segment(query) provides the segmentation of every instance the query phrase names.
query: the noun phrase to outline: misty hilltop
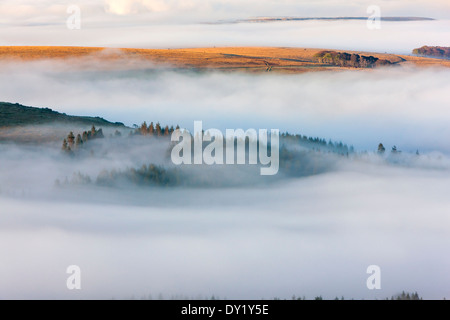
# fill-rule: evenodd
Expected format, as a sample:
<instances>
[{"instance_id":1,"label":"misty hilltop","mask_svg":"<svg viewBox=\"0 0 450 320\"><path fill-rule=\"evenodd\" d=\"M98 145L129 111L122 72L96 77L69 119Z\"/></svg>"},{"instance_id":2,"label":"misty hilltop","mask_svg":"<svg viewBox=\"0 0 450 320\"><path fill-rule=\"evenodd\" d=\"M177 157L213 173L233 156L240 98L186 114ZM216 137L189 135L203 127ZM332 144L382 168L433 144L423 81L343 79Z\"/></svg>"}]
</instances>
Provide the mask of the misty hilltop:
<instances>
[{"instance_id":1,"label":"misty hilltop","mask_svg":"<svg viewBox=\"0 0 450 320\"><path fill-rule=\"evenodd\" d=\"M296 21L335 21L358 20L367 20L367 16L358 16L336 17L299 17L284 16L280 17L258 17L245 19L241 19L226 21L220 21L216 23L245 23L260 22L258 23L267 22L273 22ZM414 21L432 21L436 19L427 17L395 16L388 17L384 17L380 17L381 21L397 22Z\"/></svg>"},{"instance_id":2,"label":"misty hilltop","mask_svg":"<svg viewBox=\"0 0 450 320\"><path fill-rule=\"evenodd\" d=\"M9 127L31 125L39 125L56 123L63 124L73 124L90 126L93 125L111 127L124 127L124 124L119 122L113 123L106 120L100 117L71 116L64 113L60 113L48 108L38 108L26 106L16 103L15 104L4 102L0 102L0 127Z\"/></svg>"}]
</instances>

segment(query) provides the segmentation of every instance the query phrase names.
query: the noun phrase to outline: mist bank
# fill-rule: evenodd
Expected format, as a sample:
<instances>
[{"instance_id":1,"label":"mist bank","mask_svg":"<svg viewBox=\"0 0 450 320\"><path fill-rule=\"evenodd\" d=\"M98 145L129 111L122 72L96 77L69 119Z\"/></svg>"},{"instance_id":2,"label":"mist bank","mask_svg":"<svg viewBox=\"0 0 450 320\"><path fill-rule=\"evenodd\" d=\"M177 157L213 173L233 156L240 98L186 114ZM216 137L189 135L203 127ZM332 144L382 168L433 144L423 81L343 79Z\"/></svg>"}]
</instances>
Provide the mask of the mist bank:
<instances>
[{"instance_id":1,"label":"mist bank","mask_svg":"<svg viewBox=\"0 0 450 320\"><path fill-rule=\"evenodd\" d=\"M92 72L71 70L70 65L46 62L38 63L6 64L0 73L3 100L41 107L49 107L64 113L85 116L97 115L114 122L123 122L128 126L141 123L142 119L154 119L163 123L173 123L192 131L194 121L202 120L205 126L224 130L228 128L258 128L274 129L345 142L360 150L374 150L380 142L389 148L395 145L402 150L410 152L450 152L449 145L445 137L450 136L449 127L450 115L447 109L447 93L449 89L450 70L402 68L373 70L369 72L310 73L287 76L267 73L263 75L177 72L160 70L131 70Z\"/></svg>"},{"instance_id":2,"label":"mist bank","mask_svg":"<svg viewBox=\"0 0 450 320\"><path fill-rule=\"evenodd\" d=\"M217 296L230 299L290 298L293 294L310 298L320 295L329 300L335 297L381 299L405 291L417 291L426 299L441 299L450 296L449 259L446 255L450 222L448 215L448 173L360 164L351 169L291 181L272 188L209 190L164 190L153 195L153 199L165 197L166 208L150 202L144 206L137 201L146 194L132 191L121 195L129 200L120 206L111 198L111 205L86 203L82 193L78 203L41 199L29 201L0 197L2 212L0 216L0 253L4 258L0 268L0 298L120 299L162 296L167 299L173 296L206 297ZM66 287L66 267L75 264L81 267L82 273L82 291L69 291ZM381 267L382 290L371 291L366 288L366 267L373 264Z\"/></svg>"},{"instance_id":3,"label":"mist bank","mask_svg":"<svg viewBox=\"0 0 450 320\"><path fill-rule=\"evenodd\" d=\"M216 22L210 17L198 21L182 23L179 16L176 22L164 23L149 23L148 19L140 20L135 16L131 22L126 22L122 16L113 24L105 22L93 24L83 19L83 27L79 30L69 30L64 23L68 16L60 17L58 25L44 25L22 26L18 25L0 28L0 45L35 45L109 47L148 48L181 48L235 46L309 47L314 48L331 48L341 50L356 50L372 52L388 52L398 54L410 54L412 49L425 45L442 46L450 46L450 20L393 22L381 20L381 28L376 30L368 29L366 20L354 21L295 21L264 23L206 24L208 22Z\"/></svg>"},{"instance_id":4,"label":"mist bank","mask_svg":"<svg viewBox=\"0 0 450 320\"><path fill-rule=\"evenodd\" d=\"M450 169L450 159L441 153L409 153L398 150L387 150L383 152L366 152L356 151L344 144L300 135L281 135L280 142L279 158L271 160L277 162L277 173L270 176L261 175L261 169L267 166L260 163L249 164L249 143L244 146L245 162L241 164L236 163L238 149L234 151L235 160L234 164L193 164L174 164L170 156L175 145L168 136L141 135L142 128L138 128L133 133L129 130L127 135L107 134L101 138L75 141L55 143L0 144L0 194L5 197L27 201L35 201L42 198L48 201L63 202L125 205L129 203L142 206L150 205L164 207L178 205L165 193L175 189L182 195L185 191L195 196L195 190L213 189L219 194L231 189L250 190L254 188L268 192L274 188L279 188L292 181L335 172L358 172L360 167L376 169L387 173L396 168L408 170L414 175L418 172L447 174ZM182 205L199 204L203 202L193 196L193 200L186 198ZM234 200L221 195L223 205L238 205ZM203 143L202 149L206 150L208 143ZM229 151L223 145L224 153Z\"/></svg>"}]
</instances>

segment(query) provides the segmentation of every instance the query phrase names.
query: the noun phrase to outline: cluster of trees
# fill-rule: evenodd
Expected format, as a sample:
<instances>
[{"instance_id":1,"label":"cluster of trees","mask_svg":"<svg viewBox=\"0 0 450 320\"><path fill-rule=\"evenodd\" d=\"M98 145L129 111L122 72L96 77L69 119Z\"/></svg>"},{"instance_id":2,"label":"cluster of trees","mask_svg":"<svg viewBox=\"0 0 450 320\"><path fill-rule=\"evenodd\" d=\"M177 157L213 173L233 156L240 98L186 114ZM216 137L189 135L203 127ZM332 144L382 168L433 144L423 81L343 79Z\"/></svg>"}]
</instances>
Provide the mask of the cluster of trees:
<instances>
[{"instance_id":1,"label":"cluster of trees","mask_svg":"<svg viewBox=\"0 0 450 320\"><path fill-rule=\"evenodd\" d=\"M432 46L422 46L421 48L417 48L412 51L412 53L418 55L434 57L441 58L450 58L450 47Z\"/></svg>"},{"instance_id":2,"label":"cluster of trees","mask_svg":"<svg viewBox=\"0 0 450 320\"><path fill-rule=\"evenodd\" d=\"M418 293L417 292L411 293L405 293L405 291L403 291L400 295L394 296L393 296L389 299L390 298L386 298L386 300L423 300L423 298L419 297ZM306 300L306 296L301 296L303 297L293 295L291 300ZM321 295L314 297L313 301L314 300L323 300L323 298ZM339 297L335 297L334 301L335 300L345 300L343 296ZM280 300L280 298L275 297L274 300Z\"/></svg>"},{"instance_id":3,"label":"cluster of trees","mask_svg":"<svg viewBox=\"0 0 450 320\"><path fill-rule=\"evenodd\" d=\"M348 145L341 142L334 142L330 140L327 143L326 139L321 138L317 137L309 137L304 135L296 134L292 134L285 132L280 135L280 140L281 144L285 143L297 144L317 151L321 151L330 152L342 155L346 155L354 153L354 147L352 146L349 147Z\"/></svg>"},{"instance_id":4,"label":"cluster of trees","mask_svg":"<svg viewBox=\"0 0 450 320\"><path fill-rule=\"evenodd\" d=\"M82 135L81 134L77 134L76 138L73 132L69 133L66 139L63 140L62 150L68 152L70 152L80 147L85 143L90 140L102 138L104 138L103 132L101 128L97 130L93 125L90 131L84 131ZM119 131L116 131L116 135L117 133Z\"/></svg>"},{"instance_id":5,"label":"cluster of trees","mask_svg":"<svg viewBox=\"0 0 450 320\"><path fill-rule=\"evenodd\" d=\"M153 122L151 122L149 126L144 120L144 123L139 127L136 126L134 133L135 135L152 136L170 136L174 131L176 129L180 129L181 128L177 125L175 129L173 126L170 127L167 125L163 128L158 121L154 126Z\"/></svg>"},{"instance_id":6,"label":"cluster of trees","mask_svg":"<svg viewBox=\"0 0 450 320\"><path fill-rule=\"evenodd\" d=\"M286 146L281 146L279 156L279 167L280 173L282 173L289 177L304 177L324 173L334 168L335 162L333 158L328 157L324 157L316 150L295 150L284 147Z\"/></svg>"},{"instance_id":7,"label":"cluster of trees","mask_svg":"<svg viewBox=\"0 0 450 320\"><path fill-rule=\"evenodd\" d=\"M247 184L246 178L229 179L226 170L235 170L225 166L212 174L199 174L194 167L185 167L169 168L151 164L136 168L129 168L121 170L102 171L96 179L91 180L88 176L84 176L79 173L73 176L72 180L66 184L93 184L105 186L116 186L122 183L140 186L164 186L171 187L178 186L211 187L221 187L239 184ZM279 169L283 176L294 177L308 176L326 172L334 167L334 158L323 157L322 153L332 153L340 155L347 155L354 152L353 147L349 147L341 142L326 141L325 139L296 134L295 135L285 132L280 135ZM72 131L63 144L63 149L69 151L82 145L89 140L103 137L102 129L96 130L94 126L90 132L85 132L75 138ZM131 136L142 135L166 136L172 133L175 129L167 126L163 129L158 123L155 127L152 122L148 127L145 122L133 132ZM255 170L255 175L251 174L253 169L241 167L237 170L245 170L247 178L251 176L255 183L270 181L278 177L267 178L259 176L259 170ZM167 152L169 157L173 144L169 144ZM249 146L246 142L245 151L248 157ZM209 141L203 144L204 149ZM299 145L305 148L294 148ZM235 146L238 138L235 138ZM270 151L270 141L268 147Z\"/></svg>"},{"instance_id":8,"label":"cluster of trees","mask_svg":"<svg viewBox=\"0 0 450 320\"><path fill-rule=\"evenodd\" d=\"M345 52L327 51L322 51L314 55L320 63L324 63L338 66L342 67L365 68L371 68L379 66L387 65L391 65L392 63L385 59L381 59L371 56L367 56L355 54L350 54Z\"/></svg>"},{"instance_id":9,"label":"cluster of trees","mask_svg":"<svg viewBox=\"0 0 450 320\"><path fill-rule=\"evenodd\" d=\"M378 146L377 151L378 154L383 155L386 151L386 149L382 143L381 142ZM394 145L391 149L391 153L394 154L398 154L402 152L403 151L398 150L397 146ZM416 153L416 155L420 155L419 150L417 150Z\"/></svg>"},{"instance_id":10,"label":"cluster of trees","mask_svg":"<svg viewBox=\"0 0 450 320\"><path fill-rule=\"evenodd\" d=\"M145 165L139 168L130 168L114 170L103 170L97 177L93 179L80 173L74 174L70 182L66 179L64 184L79 185L95 184L100 186L115 187L122 185L133 185L141 187L150 187L154 186L163 187L175 187L179 186L196 187L225 187L237 185L241 185L264 183L277 180L281 177L294 177L309 176L326 172L332 169L335 163L332 158L326 157L322 157L320 153L314 150L295 150L289 149L284 146L280 148L279 166L281 175L273 176L260 176L259 169L249 165L243 165L238 168L224 165L217 169L211 168L214 171L199 172L197 165L169 168L153 164ZM242 175L228 174L226 172L239 172L243 173Z\"/></svg>"},{"instance_id":11,"label":"cluster of trees","mask_svg":"<svg viewBox=\"0 0 450 320\"><path fill-rule=\"evenodd\" d=\"M110 171L104 170L100 173L96 180L96 184L104 186L113 186L118 182L127 182L135 185L142 186L175 186L179 185L182 179L181 178L178 170L174 169L166 170L164 167L151 164L149 165L144 165L139 169L130 168L124 171L120 170L118 171L114 170Z\"/></svg>"},{"instance_id":12,"label":"cluster of trees","mask_svg":"<svg viewBox=\"0 0 450 320\"><path fill-rule=\"evenodd\" d=\"M177 169L167 170L161 166L152 164L148 165L144 165L139 169L129 168L125 170L110 170L112 171L105 170L101 171L97 178L93 180L87 175L80 173L74 173L70 181L66 178L63 182L57 179L54 183L58 186L65 185L86 185L93 184L101 186L106 186L110 187L115 186L119 183L129 183L140 186L175 186L181 184L181 179Z\"/></svg>"},{"instance_id":13,"label":"cluster of trees","mask_svg":"<svg viewBox=\"0 0 450 320\"><path fill-rule=\"evenodd\" d=\"M391 300L423 300L418 294L417 292L411 293L405 293L403 290L401 294L394 297L393 295L391 298Z\"/></svg>"}]
</instances>

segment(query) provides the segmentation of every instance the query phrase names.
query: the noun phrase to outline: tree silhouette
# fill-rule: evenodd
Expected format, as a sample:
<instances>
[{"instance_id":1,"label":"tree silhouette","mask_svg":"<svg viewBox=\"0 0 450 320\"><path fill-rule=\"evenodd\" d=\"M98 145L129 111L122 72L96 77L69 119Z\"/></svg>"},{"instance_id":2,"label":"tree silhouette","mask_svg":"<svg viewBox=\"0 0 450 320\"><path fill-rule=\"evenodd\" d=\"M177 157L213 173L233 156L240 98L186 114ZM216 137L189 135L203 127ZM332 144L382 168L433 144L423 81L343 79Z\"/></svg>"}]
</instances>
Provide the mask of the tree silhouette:
<instances>
[{"instance_id":1,"label":"tree silhouette","mask_svg":"<svg viewBox=\"0 0 450 320\"><path fill-rule=\"evenodd\" d=\"M82 139L80 134L78 134L76 138L76 142L75 143L76 147L80 147L83 143Z\"/></svg>"},{"instance_id":2,"label":"tree silhouette","mask_svg":"<svg viewBox=\"0 0 450 320\"><path fill-rule=\"evenodd\" d=\"M69 148L72 148L75 142L75 137L73 133L74 132L70 132L67 138L67 140Z\"/></svg>"},{"instance_id":3,"label":"tree silhouette","mask_svg":"<svg viewBox=\"0 0 450 320\"><path fill-rule=\"evenodd\" d=\"M68 149L68 144L66 139L64 139L62 147L62 150L67 151Z\"/></svg>"},{"instance_id":4,"label":"tree silhouette","mask_svg":"<svg viewBox=\"0 0 450 320\"><path fill-rule=\"evenodd\" d=\"M144 122L141 126L140 131L141 135L147 135L148 131L147 123L144 120Z\"/></svg>"},{"instance_id":5,"label":"tree silhouette","mask_svg":"<svg viewBox=\"0 0 450 320\"><path fill-rule=\"evenodd\" d=\"M159 122L156 124L156 132L157 136L161 136L162 132L161 126Z\"/></svg>"},{"instance_id":6,"label":"tree silhouette","mask_svg":"<svg viewBox=\"0 0 450 320\"><path fill-rule=\"evenodd\" d=\"M150 135L154 135L155 131L155 130L153 122L151 122L149 128L148 126L148 131Z\"/></svg>"},{"instance_id":7,"label":"tree silhouette","mask_svg":"<svg viewBox=\"0 0 450 320\"><path fill-rule=\"evenodd\" d=\"M104 136L102 128L100 128L100 129L96 131L95 138L104 138Z\"/></svg>"}]
</instances>

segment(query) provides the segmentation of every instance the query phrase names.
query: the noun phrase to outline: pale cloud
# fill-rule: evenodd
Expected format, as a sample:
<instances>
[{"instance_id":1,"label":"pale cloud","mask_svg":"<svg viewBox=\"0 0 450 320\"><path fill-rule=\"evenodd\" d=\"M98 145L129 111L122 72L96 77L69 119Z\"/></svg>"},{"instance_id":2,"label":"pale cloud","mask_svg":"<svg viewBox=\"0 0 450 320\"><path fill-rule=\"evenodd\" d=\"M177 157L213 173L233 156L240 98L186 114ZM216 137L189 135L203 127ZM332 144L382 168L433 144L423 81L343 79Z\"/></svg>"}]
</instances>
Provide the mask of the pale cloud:
<instances>
[{"instance_id":1,"label":"pale cloud","mask_svg":"<svg viewBox=\"0 0 450 320\"><path fill-rule=\"evenodd\" d=\"M107 12L112 13L119 15L135 14L143 11L158 12L167 11L171 9L171 7L167 1L163 0L105 0L105 8Z\"/></svg>"},{"instance_id":2,"label":"pale cloud","mask_svg":"<svg viewBox=\"0 0 450 320\"><path fill-rule=\"evenodd\" d=\"M304 1L284 0L280 1L264 0L90 0L62 0L57 2L49 0L5 0L0 3L0 23L7 24L20 24L38 21L44 23L63 22L67 6L74 4L82 8L84 18L96 21L114 20L116 16L134 17L136 15L147 15L146 20L140 22L157 21L189 21L193 22L252 17L259 16L301 16L305 17L324 16L367 16L366 10L369 5L379 5L383 15L392 16L427 16L435 18L449 18L450 2L437 0L430 1L420 0L411 1L401 0L393 1L375 0L326 0ZM136 23L135 19L127 21Z\"/></svg>"}]
</instances>

